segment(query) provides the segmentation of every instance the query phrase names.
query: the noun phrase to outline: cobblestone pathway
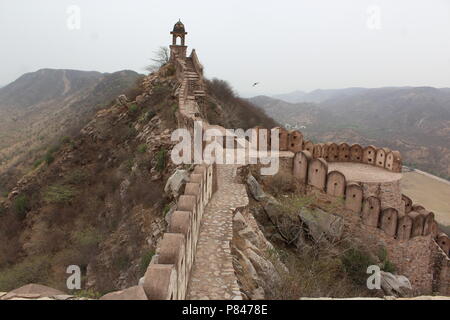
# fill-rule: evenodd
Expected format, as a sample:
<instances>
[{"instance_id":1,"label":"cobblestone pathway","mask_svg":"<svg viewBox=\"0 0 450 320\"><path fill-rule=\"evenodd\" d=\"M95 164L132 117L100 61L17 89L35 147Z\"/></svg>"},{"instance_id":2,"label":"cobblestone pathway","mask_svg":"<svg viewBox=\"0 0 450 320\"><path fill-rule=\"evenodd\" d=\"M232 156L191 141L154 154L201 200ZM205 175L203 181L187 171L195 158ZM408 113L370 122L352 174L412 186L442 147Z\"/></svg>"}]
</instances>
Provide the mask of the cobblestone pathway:
<instances>
[{"instance_id":1,"label":"cobblestone pathway","mask_svg":"<svg viewBox=\"0 0 450 320\"><path fill-rule=\"evenodd\" d=\"M230 243L232 239L232 213L234 208L244 206L248 204L248 200L245 185L233 182L237 166L233 165L217 165L218 183L218 189L207 206L203 215L195 261L191 273L191 277L188 289L187 299L194 300L211 300L215 299L220 300L226 300L230 299L241 300L242 298L232 264L232 259L230 247Z\"/></svg>"}]
</instances>

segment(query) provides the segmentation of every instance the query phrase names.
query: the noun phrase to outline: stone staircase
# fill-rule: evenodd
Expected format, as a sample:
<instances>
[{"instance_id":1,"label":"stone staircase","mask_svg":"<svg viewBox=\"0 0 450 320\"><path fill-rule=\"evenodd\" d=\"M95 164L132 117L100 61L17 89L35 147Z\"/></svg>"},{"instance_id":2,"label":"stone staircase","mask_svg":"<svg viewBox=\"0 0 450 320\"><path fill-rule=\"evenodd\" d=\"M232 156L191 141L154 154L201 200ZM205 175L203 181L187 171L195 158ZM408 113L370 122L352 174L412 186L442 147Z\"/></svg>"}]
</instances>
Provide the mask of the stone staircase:
<instances>
[{"instance_id":1,"label":"stone staircase","mask_svg":"<svg viewBox=\"0 0 450 320\"><path fill-rule=\"evenodd\" d=\"M181 113L191 118L198 118L200 113L199 106L199 100L207 96L203 86L200 75L196 71L193 62L191 58L185 58L185 65L183 81L180 88L180 98L179 102L180 108Z\"/></svg>"}]
</instances>

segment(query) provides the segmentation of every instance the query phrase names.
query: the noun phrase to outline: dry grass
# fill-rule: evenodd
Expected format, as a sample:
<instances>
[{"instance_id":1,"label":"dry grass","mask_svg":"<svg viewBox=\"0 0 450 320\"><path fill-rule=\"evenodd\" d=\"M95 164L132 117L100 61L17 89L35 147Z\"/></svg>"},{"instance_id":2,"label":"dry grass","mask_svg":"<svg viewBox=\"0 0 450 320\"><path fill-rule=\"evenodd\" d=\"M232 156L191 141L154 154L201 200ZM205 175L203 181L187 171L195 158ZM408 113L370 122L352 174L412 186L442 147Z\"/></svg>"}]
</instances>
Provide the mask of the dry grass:
<instances>
[{"instance_id":1,"label":"dry grass","mask_svg":"<svg viewBox=\"0 0 450 320\"><path fill-rule=\"evenodd\" d=\"M289 300L296 300L302 297L354 297L373 296L378 293L366 289L365 283L358 281L365 276L365 271L368 265L372 264L367 254L354 248L336 246L335 244L329 244L321 243L321 245L297 250L286 248L278 248L276 253L282 260L289 272L278 270L282 278L282 282L279 290L271 292L268 298L272 299ZM356 258L348 255L349 250L357 250L358 254ZM348 270L351 266L352 271Z\"/></svg>"},{"instance_id":2,"label":"dry grass","mask_svg":"<svg viewBox=\"0 0 450 320\"><path fill-rule=\"evenodd\" d=\"M429 176L414 172L405 172L401 181L402 192L413 199L414 202L423 205L426 209L434 212L436 220L444 226L450 226L450 184L440 181Z\"/></svg>"}]
</instances>

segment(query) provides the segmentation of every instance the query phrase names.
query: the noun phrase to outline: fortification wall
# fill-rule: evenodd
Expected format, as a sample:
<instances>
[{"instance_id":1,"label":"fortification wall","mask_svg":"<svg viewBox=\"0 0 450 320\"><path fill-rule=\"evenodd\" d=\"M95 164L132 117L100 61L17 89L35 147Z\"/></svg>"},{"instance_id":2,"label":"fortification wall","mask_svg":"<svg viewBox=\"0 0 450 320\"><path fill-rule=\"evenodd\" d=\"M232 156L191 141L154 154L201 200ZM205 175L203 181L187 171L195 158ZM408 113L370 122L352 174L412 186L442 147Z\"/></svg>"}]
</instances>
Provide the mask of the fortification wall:
<instances>
[{"instance_id":1,"label":"fortification wall","mask_svg":"<svg viewBox=\"0 0 450 320\"><path fill-rule=\"evenodd\" d=\"M396 151L391 151L387 148L365 147L343 143L314 144L310 141L302 141L303 134L290 131L280 128L280 151L286 151L303 149L292 156L279 160L284 171L291 172L297 182L305 186L308 191L329 198L341 198L344 202L344 218L347 229L367 246L373 249L381 245L385 247L391 260L398 267L398 272L408 277L419 295L437 292L450 295L449 285L450 277L450 242L448 236L438 230L437 224L434 220L434 214L420 205L414 205L411 199L401 193L400 180L367 182L348 181L342 172L335 170L329 170L330 163L339 162L361 163L378 167L393 172L401 172L401 155ZM292 139L293 134L298 138Z\"/></svg>"},{"instance_id":2,"label":"fortification wall","mask_svg":"<svg viewBox=\"0 0 450 320\"><path fill-rule=\"evenodd\" d=\"M400 152L383 147L379 148L371 145L364 147L358 144L337 143L331 142L315 144L311 141L304 139L304 135L299 131L289 131L278 126L279 132L279 141L280 151L291 151L295 153L304 150L308 151L314 159L322 158L328 162L350 162L363 163L379 167L394 172L401 172L402 166L402 160ZM268 137L269 146L272 138Z\"/></svg>"},{"instance_id":3,"label":"fortification wall","mask_svg":"<svg viewBox=\"0 0 450 320\"><path fill-rule=\"evenodd\" d=\"M176 211L172 213L167 233L165 233L155 255L150 264L144 277L144 290L149 300L183 300L186 296L187 286L189 282L192 266L194 262L202 215L205 208L215 191L216 181L216 170L214 165L197 165L194 169L190 176L190 182L186 184L185 191L178 199Z\"/></svg>"},{"instance_id":4,"label":"fortification wall","mask_svg":"<svg viewBox=\"0 0 450 320\"><path fill-rule=\"evenodd\" d=\"M200 62L195 49L193 49L191 53L190 57L192 60L194 68L196 72L199 76L201 82L203 79L203 66Z\"/></svg>"},{"instance_id":5,"label":"fortification wall","mask_svg":"<svg viewBox=\"0 0 450 320\"><path fill-rule=\"evenodd\" d=\"M377 197L380 201L381 209L391 208L395 208L398 212L399 215L403 215L405 211L404 204L401 191L400 180L395 181L383 182L363 182L359 183L362 187L364 198L372 197Z\"/></svg>"}]
</instances>

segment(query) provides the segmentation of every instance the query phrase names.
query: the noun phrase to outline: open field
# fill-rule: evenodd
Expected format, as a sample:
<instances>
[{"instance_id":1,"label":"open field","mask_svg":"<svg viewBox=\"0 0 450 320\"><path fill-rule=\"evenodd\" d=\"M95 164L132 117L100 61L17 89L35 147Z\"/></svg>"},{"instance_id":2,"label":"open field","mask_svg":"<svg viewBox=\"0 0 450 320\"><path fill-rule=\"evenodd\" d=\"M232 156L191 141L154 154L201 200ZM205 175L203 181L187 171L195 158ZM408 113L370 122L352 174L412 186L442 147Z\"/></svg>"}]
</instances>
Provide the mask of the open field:
<instances>
[{"instance_id":1,"label":"open field","mask_svg":"<svg viewBox=\"0 0 450 320\"><path fill-rule=\"evenodd\" d=\"M426 209L434 212L437 221L443 225L450 226L450 182L420 171L404 172L401 184L403 193L412 198L414 202L423 205Z\"/></svg>"}]
</instances>

